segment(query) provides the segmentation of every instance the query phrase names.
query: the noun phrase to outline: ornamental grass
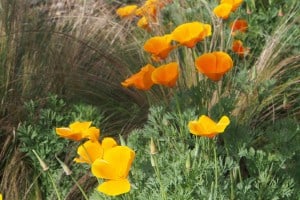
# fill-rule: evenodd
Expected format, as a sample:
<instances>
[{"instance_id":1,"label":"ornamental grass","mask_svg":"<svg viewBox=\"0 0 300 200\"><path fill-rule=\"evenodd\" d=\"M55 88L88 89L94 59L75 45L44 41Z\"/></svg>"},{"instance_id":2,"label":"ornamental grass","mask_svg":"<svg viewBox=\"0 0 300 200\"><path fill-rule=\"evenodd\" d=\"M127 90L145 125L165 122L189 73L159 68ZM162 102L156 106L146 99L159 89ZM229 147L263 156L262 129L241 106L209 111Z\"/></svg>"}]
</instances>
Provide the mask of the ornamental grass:
<instances>
[{"instance_id":1,"label":"ornamental grass","mask_svg":"<svg viewBox=\"0 0 300 200\"><path fill-rule=\"evenodd\" d=\"M117 2L68 1L64 4L30 3L17 0L2 0L0 4L1 21L0 60L0 90L1 94L0 115L0 199L22 199L27 200L58 199L75 200L122 199L161 200L174 199L300 199L299 152L300 86L299 1L252 1L234 0L206 1L152 0Z\"/></svg>"}]
</instances>

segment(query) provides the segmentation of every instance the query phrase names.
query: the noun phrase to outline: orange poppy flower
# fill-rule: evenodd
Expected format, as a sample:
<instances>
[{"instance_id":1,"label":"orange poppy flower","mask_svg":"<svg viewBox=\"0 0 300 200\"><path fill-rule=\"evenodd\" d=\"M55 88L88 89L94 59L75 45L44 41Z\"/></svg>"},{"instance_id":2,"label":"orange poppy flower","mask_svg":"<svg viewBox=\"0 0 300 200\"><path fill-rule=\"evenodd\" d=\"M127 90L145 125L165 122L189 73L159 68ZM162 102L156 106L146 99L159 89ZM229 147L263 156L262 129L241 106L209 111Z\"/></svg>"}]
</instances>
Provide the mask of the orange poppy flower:
<instances>
[{"instance_id":1,"label":"orange poppy flower","mask_svg":"<svg viewBox=\"0 0 300 200\"><path fill-rule=\"evenodd\" d=\"M90 126L92 122L75 122L71 124L70 123L69 127L56 128L56 133L61 137L62 137L73 140L78 141L85 138L87 139L94 140L92 141L98 140L100 134L100 130L94 127L90 127Z\"/></svg>"},{"instance_id":2,"label":"orange poppy flower","mask_svg":"<svg viewBox=\"0 0 300 200\"><path fill-rule=\"evenodd\" d=\"M197 70L205 75L210 79L214 81L217 81L221 79L224 74L230 70L233 66L233 62L231 58L227 53L223 52L213 52L211 53L207 53L200 56L196 59L195 64L197 68Z\"/></svg>"},{"instance_id":3,"label":"orange poppy flower","mask_svg":"<svg viewBox=\"0 0 300 200\"><path fill-rule=\"evenodd\" d=\"M211 25L198 22L193 22L189 23L186 23L179 26L175 28L173 32L171 33L172 37L172 39L178 42L182 45L186 46L190 48L194 47L196 44L198 42L202 40L206 37L211 35Z\"/></svg>"},{"instance_id":4,"label":"orange poppy flower","mask_svg":"<svg viewBox=\"0 0 300 200\"><path fill-rule=\"evenodd\" d=\"M246 20L240 19L238 20L236 20L230 24L231 31L232 35L235 35L235 32L238 31L242 32L246 32L248 28L248 24Z\"/></svg>"},{"instance_id":5,"label":"orange poppy flower","mask_svg":"<svg viewBox=\"0 0 300 200\"><path fill-rule=\"evenodd\" d=\"M240 56L242 57L248 53L249 53L249 49L244 47L242 41L240 40L235 40L234 42L233 40L232 47L232 51L236 53Z\"/></svg>"},{"instance_id":6,"label":"orange poppy flower","mask_svg":"<svg viewBox=\"0 0 300 200\"><path fill-rule=\"evenodd\" d=\"M130 17L134 15L136 10L137 10L138 6L137 8L137 5L127 5L129 6L125 6L118 9L117 10L116 12L118 16L120 16L122 18Z\"/></svg>"},{"instance_id":7,"label":"orange poppy flower","mask_svg":"<svg viewBox=\"0 0 300 200\"><path fill-rule=\"evenodd\" d=\"M77 150L77 154L79 155L79 158L75 158L74 161L78 163L85 163L92 164L96 159L101 158L102 158L105 151L112 147L117 146L117 144L115 140L112 138L108 137L103 139L101 144L97 141L94 142L90 140L87 141L83 144L79 146Z\"/></svg>"},{"instance_id":8,"label":"orange poppy flower","mask_svg":"<svg viewBox=\"0 0 300 200\"><path fill-rule=\"evenodd\" d=\"M162 59L165 59L173 48L175 47L171 45L171 42L172 38L170 34L166 34L168 35L153 37L147 40L144 45L144 50L152 54L152 59L156 61L158 61Z\"/></svg>"},{"instance_id":9,"label":"orange poppy flower","mask_svg":"<svg viewBox=\"0 0 300 200\"><path fill-rule=\"evenodd\" d=\"M107 150L103 156L103 159L98 159L93 162L91 169L94 176L105 179L105 181L97 187L97 190L105 194L113 196L119 195L130 191L130 184L127 177L129 172L130 168L135 156L135 152L127 146L117 146Z\"/></svg>"},{"instance_id":10,"label":"orange poppy flower","mask_svg":"<svg viewBox=\"0 0 300 200\"><path fill-rule=\"evenodd\" d=\"M153 82L157 84L160 84L169 87L174 87L178 78L179 74L179 67L177 63L175 62L170 63L165 65L162 65L154 70L151 77Z\"/></svg>"},{"instance_id":11,"label":"orange poppy flower","mask_svg":"<svg viewBox=\"0 0 300 200\"><path fill-rule=\"evenodd\" d=\"M243 0L221 0L220 4L226 3L232 5L232 9L231 10L232 12L236 11L236 10L243 2Z\"/></svg>"},{"instance_id":12,"label":"orange poppy flower","mask_svg":"<svg viewBox=\"0 0 300 200\"><path fill-rule=\"evenodd\" d=\"M218 17L222 19L227 19L231 13L232 9L232 5L227 3L221 3L221 4L214 8L213 13Z\"/></svg>"},{"instance_id":13,"label":"orange poppy flower","mask_svg":"<svg viewBox=\"0 0 300 200\"><path fill-rule=\"evenodd\" d=\"M138 73L134 74L123 82L122 83L121 82L122 86L127 87L133 86L137 88L138 89L145 90L149 90L152 86L154 84L151 78L151 75L152 73L155 69L155 67L149 64L148 64L142 68Z\"/></svg>"},{"instance_id":14,"label":"orange poppy flower","mask_svg":"<svg viewBox=\"0 0 300 200\"><path fill-rule=\"evenodd\" d=\"M190 121L188 124L189 131L193 134L198 136L202 136L212 138L216 136L218 134L223 133L225 129L230 123L230 121L228 117L227 116L223 116L218 123L215 122L208 117L204 115L201 115L198 120L194 121Z\"/></svg>"}]
</instances>

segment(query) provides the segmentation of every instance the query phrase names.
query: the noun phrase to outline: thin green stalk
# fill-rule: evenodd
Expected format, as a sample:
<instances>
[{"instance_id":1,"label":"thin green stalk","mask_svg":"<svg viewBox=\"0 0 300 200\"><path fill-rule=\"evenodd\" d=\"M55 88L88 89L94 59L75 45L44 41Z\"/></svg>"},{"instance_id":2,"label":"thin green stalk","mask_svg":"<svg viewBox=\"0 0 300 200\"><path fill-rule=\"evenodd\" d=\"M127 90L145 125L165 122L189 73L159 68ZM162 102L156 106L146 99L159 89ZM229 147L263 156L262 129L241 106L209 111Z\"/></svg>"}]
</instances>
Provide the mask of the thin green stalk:
<instances>
[{"instance_id":1,"label":"thin green stalk","mask_svg":"<svg viewBox=\"0 0 300 200\"><path fill-rule=\"evenodd\" d=\"M72 175L71 176L70 174L71 178L81 192L84 198L84 199L89 200L88 196L86 194L80 185Z\"/></svg>"},{"instance_id":2,"label":"thin green stalk","mask_svg":"<svg viewBox=\"0 0 300 200\"><path fill-rule=\"evenodd\" d=\"M56 185L50 173L47 171L47 175L48 175L53 186L55 192L58 199L58 200L62 200L61 199L57 186L56 188Z\"/></svg>"},{"instance_id":3,"label":"thin green stalk","mask_svg":"<svg viewBox=\"0 0 300 200\"><path fill-rule=\"evenodd\" d=\"M157 165L157 160L154 154L153 156L151 155L153 159L154 163L154 166L153 167L157 177L157 179L160 185L160 189L161 195L163 200L167 200L167 196L163 185L162 183L159 169Z\"/></svg>"},{"instance_id":4,"label":"thin green stalk","mask_svg":"<svg viewBox=\"0 0 300 200\"><path fill-rule=\"evenodd\" d=\"M214 194L215 198L214 198L215 200L217 196L218 184L218 172L217 157L216 148L216 144L215 142L214 149L214 162L215 178L215 190Z\"/></svg>"}]
</instances>

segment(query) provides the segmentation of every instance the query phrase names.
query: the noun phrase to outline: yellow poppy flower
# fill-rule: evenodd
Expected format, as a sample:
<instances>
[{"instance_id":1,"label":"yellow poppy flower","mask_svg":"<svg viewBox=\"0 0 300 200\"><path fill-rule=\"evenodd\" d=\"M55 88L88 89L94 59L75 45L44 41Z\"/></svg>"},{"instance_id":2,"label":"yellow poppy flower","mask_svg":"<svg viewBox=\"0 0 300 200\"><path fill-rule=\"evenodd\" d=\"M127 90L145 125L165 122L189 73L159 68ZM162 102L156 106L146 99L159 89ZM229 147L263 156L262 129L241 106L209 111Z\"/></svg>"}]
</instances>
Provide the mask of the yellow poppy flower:
<instances>
[{"instance_id":1,"label":"yellow poppy flower","mask_svg":"<svg viewBox=\"0 0 300 200\"><path fill-rule=\"evenodd\" d=\"M138 6L137 8L137 5L127 5L129 6L125 6L118 9L117 10L116 12L118 16L120 16L122 18L130 17L134 15L136 10L137 10Z\"/></svg>"},{"instance_id":2,"label":"yellow poppy flower","mask_svg":"<svg viewBox=\"0 0 300 200\"><path fill-rule=\"evenodd\" d=\"M90 126L92 122L78 122L78 121L69 125L69 127L56 128L56 133L61 137L62 137L73 140L78 141L85 138L93 140L98 140L100 134L100 130L94 127L90 127Z\"/></svg>"},{"instance_id":3,"label":"yellow poppy flower","mask_svg":"<svg viewBox=\"0 0 300 200\"><path fill-rule=\"evenodd\" d=\"M237 10L236 9L243 3L243 0L221 0L220 4L226 3L232 5L231 11L233 12Z\"/></svg>"},{"instance_id":4,"label":"yellow poppy flower","mask_svg":"<svg viewBox=\"0 0 300 200\"><path fill-rule=\"evenodd\" d=\"M137 25L139 27L148 31L152 30L150 28L150 27L148 19L144 16L138 20Z\"/></svg>"},{"instance_id":5,"label":"yellow poppy flower","mask_svg":"<svg viewBox=\"0 0 300 200\"><path fill-rule=\"evenodd\" d=\"M215 122L208 117L204 115L201 115L197 121L190 121L188 124L189 131L193 134L198 136L202 136L212 138L216 136L218 134L223 133L225 129L230 123L230 121L228 117L227 116L223 116L218 123Z\"/></svg>"},{"instance_id":6,"label":"yellow poppy flower","mask_svg":"<svg viewBox=\"0 0 300 200\"><path fill-rule=\"evenodd\" d=\"M178 78L179 74L179 67L177 63L175 62L170 63L165 65L162 65L154 70L151 77L153 82L157 84L160 84L169 87L174 87Z\"/></svg>"},{"instance_id":7,"label":"yellow poppy flower","mask_svg":"<svg viewBox=\"0 0 300 200\"><path fill-rule=\"evenodd\" d=\"M92 172L94 176L105 179L105 182L101 184L97 187L97 190L105 194L113 196L129 192L130 190L130 184L127 178L130 168L135 156L135 152L127 146L117 146L107 150L104 155L102 159L97 159L92 165Z\"/></svg>"},{"instance_id":8,"label":"yellow poppy flower","mask_svg":"<svg viewBox=\"0 0 300 200\"><path fill-rule=\"evenodd\" d=\"M213 13L218 17L223 19L227 19L231 13L232 9L233 6L231 4L227 3L221 3L221 4L214 8Z\"/></svg>"},{"instance_id":9,"label":"yellow poppy flower","mask_svg":"<svg viewBox=\"0 0 300 200\"><path fill-rule=\"evenodd\" d=\"M78 153L79 157L74 159L75 162L80 163L85 163L92 164L96 159L104 157L103 156L103 151L104 151L100 143L96 141L94 142L93 142L89 140L83 144L79 146L77 150L77 155Z\"/></svg>"},{"instance_id":10,"label":"yellow poppy flower","mask_svg":"<svg viewBox=\"0 0 300 200\"><path fill-rule=\"evenodd\" d=\"M1 193L0 194L0 200L2 200L3 197Z\"/></svg>"},{"instance_id":11,"label":"yellow poppy flower","mask_svg":"<svg viewBox=\"0 0 300 200\"><path fill-rule=\"evenodd\" d=\"M155 69L155 67L149 64L148 64L142 68L138 73L134 74L130 77L121 83L122 86L127 87L133 86L137 88L138 89L145 90L149 90L152 86L154 84L151 78L151 75L152 73Z\"/></svg>"},{"instance_id":12,"label":"yellow poppy flower","mask_svg":"<svg viewBox=\"0 0 300 200\"><path fill-rule=\"evenodd\" d=\"M171 33L172 37L173 40L178 42L182 45L186 46L190 48L194 47L196 44L198 42L202 40L206 37L211 35L211 25L198 22L190 22L192 23L187 23L180 25L174 29L175 30Z\"/></svg>"},{"instance_id":13,"label":"yellow poppy flower","mask_svg":"<svg viewBox=\"0 0 300 200\"><path fill-rule=\"evenodd\" d=\"M112 138L111 137L107 137L102 140L101 144L97 141L94 142L90 140L86 142L78 147L77 153L79 156L79 158L75 158L74 161L78 163L85 163L92 164L96 159L101 158L102 158L105 151L113 147L117 146L117 145L116 141Z\"/></svg>"},{"instance_id":14,"label":"yellow poppy flower","mask_svg":"<svg viewBox=\"0 0 300 200\"><path fill-rule=\"evenodd\" d=\"M162 59L165 59L173 48L175 47L171 45L171 42L172 38L170 34L166 34L168 35L153 37L147 40L144 45L144 50L152 54L152 58L156 61L158 61Z\"/></svg>"},{"instance_id":15,"label":"yellow poppy flower","mask_svg":"<svg viewBox=\"0 0 300 200\"><path fill-rule=\"evenodd\" d=\"M210 53L207 53L200 56L196 59L195 63L197 70L205 75L210 79L214 81L217 81L221 79L224 74L230 70L233 66L233 62L231 58L227 53L223 52L214 52Z\"/></svg>"}]
</instances>

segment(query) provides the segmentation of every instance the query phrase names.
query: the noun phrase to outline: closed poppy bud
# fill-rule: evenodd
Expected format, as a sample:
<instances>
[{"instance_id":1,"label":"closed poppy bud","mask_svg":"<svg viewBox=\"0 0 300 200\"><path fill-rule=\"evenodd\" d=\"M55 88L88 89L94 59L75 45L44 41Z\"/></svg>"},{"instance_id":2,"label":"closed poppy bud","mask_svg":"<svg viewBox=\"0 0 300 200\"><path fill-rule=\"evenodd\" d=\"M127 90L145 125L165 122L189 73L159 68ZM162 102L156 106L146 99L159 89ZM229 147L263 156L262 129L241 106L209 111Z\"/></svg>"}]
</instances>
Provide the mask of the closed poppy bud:
<instances>
[{"instance_id":1,"label":"closed poppy bud","mask_svg":"<svg viewBox=\"0 0 300 200\"><path fill-rule=\"evenodd\" d=\"M217 52L207 53L200 56L196 59L195 63L197 70L205 75L210 79L214 81L217 81L221 79L224 74L230 70L233 66L233 62L231 58L227 53L223 52L219 51L221 52Z\"/></svg>"},{"instance_id":2,"label":"closed poppy bud","mask_svg":"<svg viewBox=\"0 0 300 200\"><path fill-rule=\"evenodd\" d=\"M120 16L122 18L130 17L134 15L137 8L137 5L127 5L129 6L125 6L118 9L117 10L116 12L118 16Z\"/></svg>"},{"instance_id":3,"label":"closed poppy bud","mask_svg":"<svg viewBox=\"0 0 300 200\"><path fill-rule=\"evenodd\" d=\"M238 20L236 20L232 23L230 25L232 35L235 35L236 31L245 32L246 32L248 28L248 24L246 20L240 19Z\"/></svg>"},{"instance_id":4,"label":"closed poppy bud","mask_svg":"<svg viewBox=\"0 0 300 200\"><path fill-rule=\"evenodd\" d=\"M121 82L122 86L127 87L133 86L137 88L138 89L145 90L149 90L152 86L154 84L151 78L152 73L155 69L155 67L149 64L148 64L142 68L138 73L134 74L123 82L122 83Z\"/></svg>"},{"instance_id":5,"label":"closed poppy bud","mask_svg":"<svg viewBox=\"0 0 300 200\"><path fill-rule=\"evenodd\" d=\"M158 152L155 145L153 138L151 136L150 147L150 154L153 155L157 153L158 153Z\"/></svg>"},{"instance_id":6,"label":"closed poppy bud","mask_svg":"<svg viewBox=\"0 0 300 200\"><path fill-rule=\"evenodd\" d=\"M190 152L188 152L186 161L185 166L187 171L190 171L191 167L191 157Z\"/></svg>"},{"instance_id":7,"label":"closed poppy bud","mask_svg":"<svg viewBox=\"0 0 300 200\"><path fill-rule=\"evenodd\" d=\"M232 12L236 11L236 10L243 2L243 0L221 0L220 4L221 2L221 4L226 3L232 5L232 9L231 10Z\"/></svg>"},{"instance_id":8,"label":"closed poppy bud","mask_svg":"<svg viewBox=\"0 0 300 200\"><path fill-rule=\"evenodd\" d=\"M179 67L177 63L175 62L170 63L165 65L162 65L154 70L151 77L153 82L156 84L160 84L169 87L174 87L177 81L179 74Z\"/></svg>"},{"instance_id":9,"label":"closed poppy bud","mask_svg":"<svg viewBox=\"0 0 300 200\"><path fill-rule=\"evenodd\" d=\"M41 167L42 167L43 171L47 171L49 168L47 164L42 160L35 150L32 150L34 154L37 158Z\"/></svg>"},{"instance_id":10,"label":"closed poppy bud","mask_svg":"<svg viewBox=\"0 0 300 200\"><path fill-rule=\"evenodd\" d=\"M170 34L166 34L168 35L153 37L147 40L144 45L144 50L152 54L152 58L156 61L158 61L162 59L165 59L173 48L175 47L171 45L171 42L172 38Z\"/></svg>"},{"instance_id":11,"label":"closed poppy bud","mask_svg":"<svg viewBox=\"0 0 300 200\"><path fill-rule=\"evenodd\" d=\"M179 42L180 44L185 46L189 48L193 48L198 42L202 40L206 37L211 35L211 25L198 22L192 22L190 23L186 23L179 26L175 28L173 32L171 33L172 37L173 40Z\"/></svg>"},{"instance_id":12,"label":"closed poppy bud","mask_svg":"<svg viewBox=\"0 0 300 200\"><path fill-rule=\"evenodd\" d=\"M232 7L232 5L227 3L223 3L214 8L213 13L218 17L222 19L227 19L231 13Z\"/></svg>"}]
</instances>

